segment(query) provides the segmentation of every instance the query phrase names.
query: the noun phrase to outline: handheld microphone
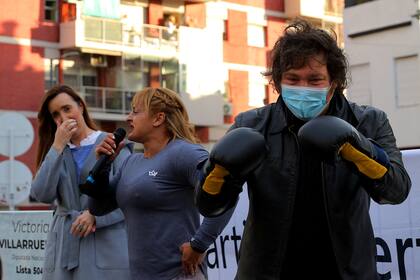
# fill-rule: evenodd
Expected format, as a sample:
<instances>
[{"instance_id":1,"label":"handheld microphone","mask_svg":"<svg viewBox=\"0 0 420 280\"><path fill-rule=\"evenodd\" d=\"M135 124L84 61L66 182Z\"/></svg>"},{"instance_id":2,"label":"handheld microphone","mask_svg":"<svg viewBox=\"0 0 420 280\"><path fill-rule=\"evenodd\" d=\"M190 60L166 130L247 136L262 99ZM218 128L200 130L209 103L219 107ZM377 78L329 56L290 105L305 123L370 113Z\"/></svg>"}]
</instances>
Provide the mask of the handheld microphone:
<instances>
[{"instance_id":1,"label":"handheld microphone","mask_svg":"<svg viewBox=\"0 0 420 280\"><path fill-rule=\"evenodd\" d=\"M95 182L95 179L98 173L105 167L108 162L110 155L104 154L102 154L97 161L94 166L89 173L89 175L87 179L88 182L93 183ZM123 128L119 128L115 130L113 134L115 138L114 137L114 141L117 148L119 144L122 140L123 140L126 134L126 132Z\"/></svg>"}]
</instances>

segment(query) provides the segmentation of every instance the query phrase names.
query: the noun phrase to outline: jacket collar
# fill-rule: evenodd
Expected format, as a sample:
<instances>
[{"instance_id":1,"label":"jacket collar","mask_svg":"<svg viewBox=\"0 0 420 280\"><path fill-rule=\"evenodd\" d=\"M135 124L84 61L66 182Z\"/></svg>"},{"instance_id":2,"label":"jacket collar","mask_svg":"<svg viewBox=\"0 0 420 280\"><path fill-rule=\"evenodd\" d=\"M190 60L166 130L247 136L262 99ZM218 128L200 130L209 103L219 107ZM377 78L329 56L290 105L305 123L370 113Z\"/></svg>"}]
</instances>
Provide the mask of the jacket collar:
<instances>
[{"instance_id":1,"label":"jacket collar","mask_svg":"<svg viewBox=\"0 0 420 280\"><path fill-rule=\"evenodd\" d=\"M343 94L336 92L334 95L333 99L331 101L330 106L328 110L327 115L330 115L335 116L346 121L355 127L358 127L360 120L360 115L358 115L356 111L356 107L351 105Z\"/></svg>"},{"instance_id":2,"label":"jacket collar","mask_svg":"<svg viewBox=\"0 0 420 280\"><path fill-rule=\"evenodd\" d=\"M275 134L279 133L284 130L287 126L287 122L286 111L287 109L280 95L277 99L277 102L271 108L270 116L269 121L269 130L268 130L270 134Z\"/></svg>"}]
</instances>

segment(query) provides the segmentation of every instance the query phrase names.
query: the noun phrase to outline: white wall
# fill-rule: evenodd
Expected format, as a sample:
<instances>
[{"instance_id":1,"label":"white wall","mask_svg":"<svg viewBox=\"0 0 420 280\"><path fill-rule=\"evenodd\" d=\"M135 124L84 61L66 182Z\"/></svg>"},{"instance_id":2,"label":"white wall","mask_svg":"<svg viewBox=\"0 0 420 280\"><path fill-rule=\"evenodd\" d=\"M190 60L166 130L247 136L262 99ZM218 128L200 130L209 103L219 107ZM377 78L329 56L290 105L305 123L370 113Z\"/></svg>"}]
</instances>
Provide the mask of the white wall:
<instances>
[{"instance_id":1,"label":"white wall","mask_svg":"<svg viewBox=\"0 0 420 280\"><path fill-rule=\"evenodd\" d=\"M420 69L419 65L413 65L413 60L419 63L420 59L411 60L409 65L400 63L402 57L420 56L420 38L419 21L411 16L415 13L416 7L413 0L380 0L346 8L344 13L345 49L352 67L363 65L369 65L366 75L355 73L353 82L348 91L350 100L360 92L360 84L368 84L370 95L371 104L385 111L388 115L398 143L399 147L420 146L420 129L418 122L420 115L420 104L415 101L420 94L420 73L416 74L412 72ZM356 32L362 32L404 22L411 21L411 25L351 38L347 36ZM412 94L401 89L401 83L413 80L409 87ZM355 98L356 102L363 101L359 98ZM415 90L413 85L417 85ZM352 93L352 89L357 90Z\"/></svg>"},{"instance_id":2,"label":"white wall","mask_svg":"<svg viewBox=\"0 0 420 280\"><path fill-rule=\"evenodd\" d=\"M181 77L182 84L181 89L182 98L186 105L192 122L197 125L219 125L223 124L223 96L224 90L223 61L222 29L216 28L219 26L209 25L204 29L184 27L180 27L179 32L179 62L182 70Z\"/></svg>"},{"instance_id":3,"label":"white wall","mask_svg":"<svg viewBox=\"0 0 420 280\"><path fill-rule=\"evenodd\" d=\"M344 11L344 16L345 32L348 34L364 31L372 29L400 23L410 20L411 16L415 13L417 8L415 0L381 0L375 1L368 2L347 8Z\"/></svg>"}]
</instances>

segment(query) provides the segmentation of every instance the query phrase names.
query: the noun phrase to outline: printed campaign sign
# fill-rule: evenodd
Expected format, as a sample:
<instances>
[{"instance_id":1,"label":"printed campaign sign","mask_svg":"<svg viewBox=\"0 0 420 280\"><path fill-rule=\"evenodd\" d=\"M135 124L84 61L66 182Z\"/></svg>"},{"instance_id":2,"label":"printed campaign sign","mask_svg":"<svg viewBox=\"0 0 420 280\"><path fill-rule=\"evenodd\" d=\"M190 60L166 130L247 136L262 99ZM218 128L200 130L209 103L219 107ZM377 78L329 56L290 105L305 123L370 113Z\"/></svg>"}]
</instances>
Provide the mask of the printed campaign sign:
<instances>
[{"instance_id":1,"label":"printed campaign sign","mask_svg":"<svg viewBox=\"0 0 420 280\"><path fill-rule=\"evenodd\" d=\"M411 280L420 279L420 150L408 150L402 152L404 163L412 182L412 186L410 194L406 201L399 205L379 205L372 201L371 208L371 218L375 233L377 249L377 259L378 271L381 275L381 279L406 279ZM47 235L52 217L52 211L2 211L0 215L0 280L41 279ZM240 195L240 200L229 223L208 251L207 258L209 280L222 280L233 279L236 273L240 242L243 234L244 225L248 210L248 201L246 187Z\"/></svg>"},{"instance_id":2,"label":"printed campaign sign","mask_svg":"<svg viewBox=\"0 0 420 280\"><path fill-rule=\"evenodd\" d=\"M41 279L44 260L44 256L47 236L52 218L52 211L2 211L0 214L0 258L1 260L0 279L7 280L26 280Z\"/></svg>"},{"instance_id":3,"label":"printed campaign sign","mask_svg":"<svg viewBox=\"0 0 420 280\"><path fill-rule=\"evenodd\" d=\"M238 258L239 260L239 248L244 228L245 221L248 213L248 205L249 203L247 193L247 186L245 185L234 213L231 218L228 224L212 245L207 252L207 256L208 276L209 280L220 280L233 279L236 273Z\"/></svg>"},{"instance_id":4,"label":"printed campaign sign","mask_svg":"<svg viewBox=\"0 0 420 280\"><path fill-rule=\"evenodd\" d=\"M404 203L397 205L379 205L375 203L371 203L370 213L376 239L377 251L377 265L378 271L381 275L381 279L385 280L392 279L420 279L420 150L407 150L402 152L405 167L410 176L412 184L410 194Z\"/></svg>"}]
</instances>

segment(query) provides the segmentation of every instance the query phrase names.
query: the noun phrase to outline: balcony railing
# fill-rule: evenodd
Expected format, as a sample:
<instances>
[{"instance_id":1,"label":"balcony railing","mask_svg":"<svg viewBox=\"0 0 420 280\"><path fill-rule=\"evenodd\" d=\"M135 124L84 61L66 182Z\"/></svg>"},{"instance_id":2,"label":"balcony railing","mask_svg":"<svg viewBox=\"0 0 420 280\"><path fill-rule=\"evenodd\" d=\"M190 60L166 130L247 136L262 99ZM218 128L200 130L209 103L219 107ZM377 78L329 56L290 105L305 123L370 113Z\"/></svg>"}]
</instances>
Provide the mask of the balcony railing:
<instances>
[{"instance_id":1,"label":"balcony railing","mask_svg":"<svg viewBox=\"0 0 420 280\"><path fill-rule=\"evenodd\" d=\"M85 40L90 41L105 43L111 43L118 44L122 43L122 34L123 26L122 22L115 20L102 19L96 18L84 17L84 28Z\"/></svg>"},{"instance_id":2,"label":"balcony railing","mask_svg":"<svg viewBox=\"0 0 420 280\"><path fill-rule=\"evenodd\" d=\"M85 86L80 88L79 92L84 99L90 111L95 112L115 114L128 114L131 110L131 101L135 93L135 90L128 90L113 88L101 87Z\"/></svg>"},{"instance_id":3,"label":"balcony railing","mask_svg":"<svg viewBox=\"0 0 420 280\"><path fill-rule=\"evenodd\" d=\"M178 47L178 30L162 26L143 24L139 27L127 26L123 22L116 20L88 17L83 17L84 23L84 32L86 41L97 42L108 44L116 44L140 48L145 47L152 47L155 49L160 49L165 47L176 48Z\"/></svg>"}]
</instances>

